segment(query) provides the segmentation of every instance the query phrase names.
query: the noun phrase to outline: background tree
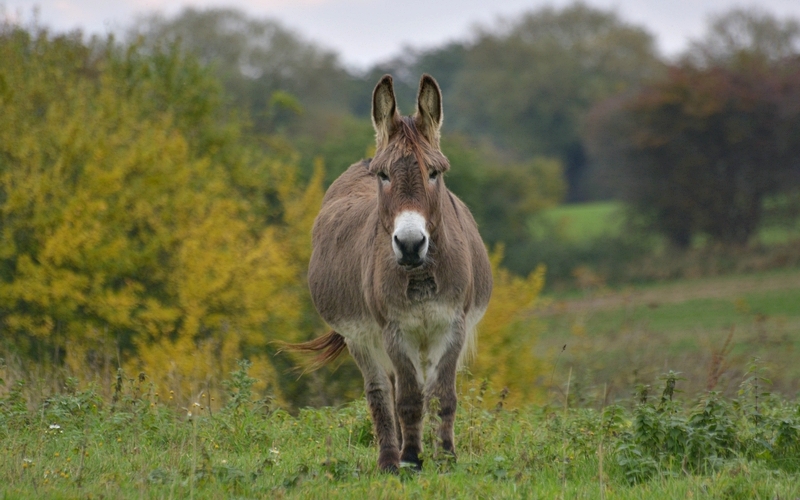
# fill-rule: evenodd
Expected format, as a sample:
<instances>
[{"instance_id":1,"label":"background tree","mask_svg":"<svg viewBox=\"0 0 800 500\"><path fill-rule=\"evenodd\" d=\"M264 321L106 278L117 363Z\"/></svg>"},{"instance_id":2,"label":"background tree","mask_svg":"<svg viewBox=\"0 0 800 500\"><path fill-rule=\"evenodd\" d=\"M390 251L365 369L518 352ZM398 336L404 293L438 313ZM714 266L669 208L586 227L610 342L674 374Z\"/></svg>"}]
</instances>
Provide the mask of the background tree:
<instances>
[{"instance_id":1,"label":"background tree","mask_svg":"<svg viewBox=\"0 0 800 500\"><path fill-rule=\"evenodd\" d=\"M800 118L800 66L797 58L781 60L781 69L774 69L762 58L745 65L742 61L734 68L721 66L698 67L687 64L672 68L665 79L625 98L608 102L596 108L590 121L589 136L592 151L618 188L621 196L649 219L651 227L664 234L678 247L687 247L695 234L703 233L722 243L744 245L760 224L766 196L796 188L800 151L796 133Z\"/></svg>"},{"instance_id":2,"label":"background tree","mask_svg":"<svg viewBox=\"0 0 800 500\"><path fill-rule=\"evenodd\" d=\"M294 120L306 113L314 114L347 109L350 79L335 53L305 40L273 20L251 18L242 12L234 9L211 9L201 10L186 8L174 17L166 18L158 14L141 18L129 32L130 41L142 40L148 46L177 44L180 48L193 54L204 66L210 66L225 89L225 94L254 121L257 132L270 133L292 125Z\"/></svg>"},{"instance_id":3,"label":"background tree","mask_svg":"<svg viewBox=\"0 0 800 500\"><path fill-rule=\"evenodd\" d=\"M689 48L683 58L685 64L698 67L709 67L722 66L733 68L755 64L775 65L800 53L800 23L794 19L778 19L771 15L755 8L749 9L734 9L712 18L707 33L702 39L691 42Z\"/></svg>"},{"instance_id":4,"label":"background tree","mask_svg":"<svg viewBox=\"0 0 800 500\"><path fill-rule=\"evenodd\" d=\"M576 4L560 11L550 7L524 15L517 20L479 31L475 41L467 50L464 65L454 84L453 113L456 127L469 133L489 137L498 145L525 159L543 155L558 158L564 166L569 188L567 199L573 201L590 196L589 187L582 184L586 161L581 135L583 117L593 104L608 97L633 88L660 73L662 68L651 36L640 28L626 24L613 13L594 9L582 4Z\"/></svg>"}]
</instances>

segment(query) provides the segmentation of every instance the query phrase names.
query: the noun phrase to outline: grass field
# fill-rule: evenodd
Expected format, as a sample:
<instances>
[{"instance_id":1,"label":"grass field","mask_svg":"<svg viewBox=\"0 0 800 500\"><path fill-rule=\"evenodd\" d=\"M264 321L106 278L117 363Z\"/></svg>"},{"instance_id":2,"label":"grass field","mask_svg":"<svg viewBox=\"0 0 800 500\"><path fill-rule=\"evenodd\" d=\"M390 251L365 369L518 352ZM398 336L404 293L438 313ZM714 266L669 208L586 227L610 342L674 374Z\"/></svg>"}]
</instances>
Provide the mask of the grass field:
<instances>
[{"instance_id":1,"label":"grass field","mask_svg":"<svg viewBox=\"0 0 800 500\"><path fill-rule=\"evenodd\" d=\"M272 407L268 401L252 401L244 371L233 377L229 404L212 412L200 401L187 408L176 408L167 397L154 394L145 380L125 381L113 401L102 401L91 388L52 396L37 408L29 408L17 390L0 401L0 498L370 498L620 498L706 498L751 499L797 498L800 494L797 474L800 469L800 404L762 394L759 405L753 380L742 384L742 395L731 403L712 394L692 402L659 387L647 401L631 400L597 409L556 406L534 406L512 410L497 407L503 398L478 387L462 395L456 430L459 454L457 462L437 452L431 422L427 422L423 471L419 474L403 468L397 476L376 471L376 451L365 404L362 400L336 409L301 410L296 416Z\"/></svg>"},{"instance_id":2,"label":"grass field","mask_svg":"<svg viewBox=\"0 0 800 500\"><path fill-rule=\"evenodd\" d=\"M546 210L541 214L542 218L557 229L564 241L578 244L588 242L596 237L618 235L622 229L623 219L622 215L623 205L618 202L596 202L562 205ZM534 220L533 227L535 232L536 225Z\"/></svg>"},{"instance_id":3,"label":"grass field","mask_svg":"<svg viewBox=\"0 0 800 500\"><path fill-rule=\"evenodd\" d=\"M796 362L800 347L800 268L754 274L714 277L618 289L597 288L549 298L539 312L542 332L537 350L556 367L556 380L562 380L572 367L587 399L597 398L605 386L604 401L626 396L636 384L653 382L660 373L670 369L683 373L682 389L692 396L711 387L733 397L749 365L756 359L769 373L773 390L792 397L800 393L800 365Z\"/></svg>"},{"instance_id":4,"label":"grass field","mask_svg":"<svg viewBox=\"0 0 800 500\"><path fill-rule=\"evenodd\" d=\"M535 235L542 230L536 221L543 220L556 229L559 236L564 242L575 244L588 244L594 239L603 236L619 236L624 229L624 204L614 201L601 201L560 205L546 210L531 222L530 226ZM793 224L765 224L756 234L752 241L767 246L781 244L800 239L800 218ZM701 244L706 240L698 236L696 244Z\"/></svg>"}]
</instances>

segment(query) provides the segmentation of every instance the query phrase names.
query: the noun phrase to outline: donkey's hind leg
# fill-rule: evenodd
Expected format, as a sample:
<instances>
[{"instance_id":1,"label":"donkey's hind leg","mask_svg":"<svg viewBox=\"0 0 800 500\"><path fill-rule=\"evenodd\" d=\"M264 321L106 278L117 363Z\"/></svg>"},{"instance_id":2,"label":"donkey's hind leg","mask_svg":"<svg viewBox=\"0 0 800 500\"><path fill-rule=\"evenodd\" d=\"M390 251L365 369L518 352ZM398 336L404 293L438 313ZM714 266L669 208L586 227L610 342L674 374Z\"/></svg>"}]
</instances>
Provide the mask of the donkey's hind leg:
<instances>
[{"instance_id":1,"label":"donkey's hind leg","mask_svg":"<svg viewBox=\"0 0 800 500\"><path fill-rule=\"evenodd\" d=\"M395 423L395 406L392 398L393 394L392 384L385 370L377 361L370 350L361 346L348 345L350 352L360 369L364 379L366 397L371 414L379 446L378 466L381 470L395 472L398 468L400 460L400 455Z\"/></svg>"}]
</instances>

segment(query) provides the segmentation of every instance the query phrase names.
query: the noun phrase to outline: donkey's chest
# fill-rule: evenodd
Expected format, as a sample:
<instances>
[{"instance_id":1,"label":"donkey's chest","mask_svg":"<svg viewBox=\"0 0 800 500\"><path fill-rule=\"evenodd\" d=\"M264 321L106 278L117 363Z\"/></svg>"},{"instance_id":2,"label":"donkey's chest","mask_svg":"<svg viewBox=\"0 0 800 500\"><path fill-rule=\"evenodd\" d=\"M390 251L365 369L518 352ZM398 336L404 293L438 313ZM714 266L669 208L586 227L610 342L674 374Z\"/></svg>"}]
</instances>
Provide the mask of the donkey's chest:
<instances>
[{"instance_id":1,"label":"donkey's chest","mask_svg":"<svg viewBox=\"0 0 800 500\"><path fill-rule=\"evenodd\" d=\"M396 340L397 344L406 354L414 366L419 381L425 381L432 377L434 369L438 364L443 355L454 345L461 345L453 342L456 332L454 328L459 313L457 308L446 304L434 301L423 301L395 315L393 319L397 326L396 332L400 336Z\"/></svg>"},{"instance_id":2,"label":"donkey's chest","mask_svg":"<svg viewBox=\"0 0 800 500\"><path fill-rule=\"evenodd\" d=\"M439 345L446 336L451 332L453 324L457 317L458 312L456 307L440 302L430 300L415 303L409 308L391 313L392 319L396 323L403 338L404 343L420 351L424 351L433 346Z\"/></svg>"}]
</instances>

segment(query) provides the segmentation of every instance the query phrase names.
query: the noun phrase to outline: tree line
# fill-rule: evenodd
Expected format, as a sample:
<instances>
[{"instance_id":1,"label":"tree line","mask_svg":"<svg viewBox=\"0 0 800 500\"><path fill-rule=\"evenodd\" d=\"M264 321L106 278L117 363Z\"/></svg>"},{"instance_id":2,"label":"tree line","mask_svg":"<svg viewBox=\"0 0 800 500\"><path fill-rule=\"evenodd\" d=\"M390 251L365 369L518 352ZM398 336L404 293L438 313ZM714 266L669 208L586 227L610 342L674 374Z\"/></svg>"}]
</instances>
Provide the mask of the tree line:
<instances>
[{"instance_id":1,"label":"tree line","mask_svg":"<svg viewBox=\"0 0 800 500\"><path fill-rule=\"evenodd\" d=\"M661 234L678 247L687 247L699 233L727 244L745 244L759 226L766 204L778 217L791 218L798 214L798 150L796 134L800 26L795 20L780 20L758 10L735 9L712 19L704 38L693 41L677 61L659 55L652 34L610 12L577 3L560 9L547 7L476 29L469 39L431 48L408 49L395 58L358 73L345 68L335 53L304 40L272 20L255 20L235 10L186 10L171 19L152 15L131 28L129 36L150 43L174 41L215 69L231 105L248 116L255 130L277 134L300 151L301 170L309 177L315 158L325 158L328 183L358 157L370 155L369 103L363 99L383 72L394 74L400 106L411 110L417 78L425 71L434 75L443 89L445 113L444 145L455 165L448 184L473 209L488 244L505 243L507 266L524 275L537 264L527 257L536 243L529 225L538 211L562 202L618 198L633 208L637 226Z\"/></svg>"}]
</instances>

